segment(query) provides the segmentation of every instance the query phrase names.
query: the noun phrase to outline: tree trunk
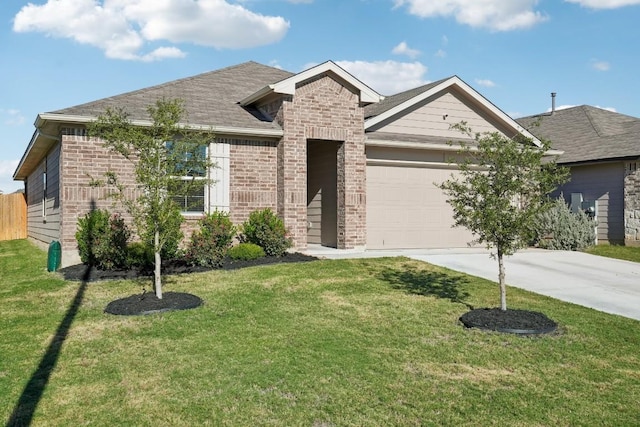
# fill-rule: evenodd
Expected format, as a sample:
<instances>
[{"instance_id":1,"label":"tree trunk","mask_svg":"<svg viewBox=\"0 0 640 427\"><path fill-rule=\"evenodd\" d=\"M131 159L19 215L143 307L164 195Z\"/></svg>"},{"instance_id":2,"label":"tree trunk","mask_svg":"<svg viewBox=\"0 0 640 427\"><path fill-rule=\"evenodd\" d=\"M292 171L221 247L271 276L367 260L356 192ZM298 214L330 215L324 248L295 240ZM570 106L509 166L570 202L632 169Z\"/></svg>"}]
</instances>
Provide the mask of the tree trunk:
<instances>
[{"instance_id":1,"label":"tree trunk","mask_svg":"<svg viewBox=\"0 0 640 427\"><path fill-rule=\"evenodd\" d=\"M501 310L505 311L507 310L506 295L505 272L502 250L498 249L498 254L499 276L500 296L501 306Z\"/></svg>"},{"instance_id":2,"label":"tree trunk","mask_svg":"<svg viewBox=\"0 0 640 427\"><path fill-rule=\"evenodd\" d=\"M161 271L161 256L159 246L159 232L160 231L156 230L154 236L155 267L154 274L154 287L156 295L158 299L162 299L162 294Z\"/></svg>"}]
</instances>

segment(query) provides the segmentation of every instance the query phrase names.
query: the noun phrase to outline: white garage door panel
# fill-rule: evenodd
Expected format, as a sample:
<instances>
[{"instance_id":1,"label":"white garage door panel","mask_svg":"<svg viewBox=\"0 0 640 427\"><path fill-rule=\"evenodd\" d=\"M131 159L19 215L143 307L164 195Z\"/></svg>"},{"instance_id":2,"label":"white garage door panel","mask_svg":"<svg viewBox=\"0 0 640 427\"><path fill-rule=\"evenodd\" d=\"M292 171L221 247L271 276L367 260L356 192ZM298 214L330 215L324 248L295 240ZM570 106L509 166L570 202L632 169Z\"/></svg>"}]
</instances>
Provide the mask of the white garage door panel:
<instances>
[{"instance_id":1,"label":"white garage door panel","mask_svg":"<svg viewBox=\"0 0 640 427\"><path fill-rule=\"evenodd\" d=\"M446 201L446 196L433 182L441 183L449 178L453 172L449 169L418 168L414 167L369 165L367 169L367 245L368 249L466 247L473 237L465 228L452 228L453 220L452 209Z\"/></svg>"}]
</instances>

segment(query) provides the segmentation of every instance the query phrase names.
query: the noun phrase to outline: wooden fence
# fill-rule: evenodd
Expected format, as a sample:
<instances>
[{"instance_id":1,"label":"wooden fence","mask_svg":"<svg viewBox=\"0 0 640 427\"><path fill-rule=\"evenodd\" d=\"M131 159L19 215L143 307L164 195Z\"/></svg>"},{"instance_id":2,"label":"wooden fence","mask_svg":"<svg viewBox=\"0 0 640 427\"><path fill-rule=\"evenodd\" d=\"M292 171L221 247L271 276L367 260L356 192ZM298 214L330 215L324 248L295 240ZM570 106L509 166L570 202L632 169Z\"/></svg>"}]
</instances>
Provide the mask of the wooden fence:
<instances>
[{"instance_id":1,"label":"wooden fence","mask_svg":"<svg viewBox=\"0 0 640 427\"><path fill-rule=\"evenodd\" d=\"M23 239L27 238L27 205L25 196L22 192L5 195L0 195L0 241Z\"/></svg>"}]
</instances>

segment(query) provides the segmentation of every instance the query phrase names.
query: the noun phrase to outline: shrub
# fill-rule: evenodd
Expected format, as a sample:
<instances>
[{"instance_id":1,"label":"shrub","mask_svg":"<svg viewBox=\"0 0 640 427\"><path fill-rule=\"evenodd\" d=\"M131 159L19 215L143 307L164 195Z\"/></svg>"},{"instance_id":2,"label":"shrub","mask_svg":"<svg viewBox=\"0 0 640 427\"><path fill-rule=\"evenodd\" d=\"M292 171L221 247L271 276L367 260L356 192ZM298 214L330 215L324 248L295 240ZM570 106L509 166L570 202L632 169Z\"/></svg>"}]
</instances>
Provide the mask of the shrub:
<instances>
[{"instance_id":1,"label":"shrub","mask_svg":"<svg viewBox=\"0 0 640 427\"><path fill-rule=\"evenodd\" d=\"M96 265L95 245L97 240L102 239L107 233L109 226L109 219L110 215L108 211L104 210L93 210L78 220L78 229L75 235L78 244L79 254L82 262L87 265Z\"/></svg>"},{"instance_id":2,"label":"shrub","mask_svg":"<svg viewBox=\"0 0 640 427\"><path fill-rule=\"evenodd\" d=\"M257 210L252 212L242 226L242 234L240 237L241 242L246 242L255 244L263 248L266 255L273 256L282 256L288 248L292 247L292 242L287 236L287 231L282 220L273 213L270 208L262 210Z\"/></svg>"},{"instance_id":3,"label":"shrub","mask_svg":"<svg viewBox=\"0 0 640 427\"><path fill-rule=\"evenodd\" d=\"M235 246L234 246L229 249L227 254L231 259L236 260L252 260L264 257L265 253L263 249L259 246L255 244L251 243L241 243Z\"/></svg>"},{"instance_id":4,"label":"shrub","mask_svg":"<svg viewBox=\"0 0 640 427\"><path fill-rule=\"evenodd\" d=\"M146 268L151 267L154 263L154 257L153 248L142 242L135 242L128 245L128 265L133 267L137 267Z\"/></svg>"},{"instance_id":5,"label":"shrub","mask_svg":"<svg viewBox=\"0 0 640 427\"><path fill-rule=\"evenodd\" d=\"M237 230L229 218L228 214L220 211L216 211L207 215L199 221L200 228L192 233L191 240L187 248L185 257L190 264L203 266L220 267L225 256L234 239Z\"/></svg>"},{"instance_id":6,"label":"shrub","mask_svg":"<svg viewBox=\"0 0 640 427\"><path fill-rule=\"evenodd\" d=\"M591 245L595 244L595 230L596 222L581 211L577 213L572 213L562 197L560 197L554 203L552 207L541 215L539 219L540 227L537 232L539 246L546 249L559 250L581 250Z\"/></svg>"},{"instance_id":7,"label":"shrub","mask_svg":"<svg viewBox=\"0 0 640 427\"><path fill-rule=\"evenodd\" d=\"M78 221L78 230L76 234L81 259L83 263L94 266L103 270L109 270L126 267L128 262L127 243L131 234L123 218L118 214L110 215L107 210L93 210Z\"/></svg>"},{"instance_id":8,"label":"shrub","mask_svg":"<svg viewBox=\"0 0 640 427\"><path fill-rule=\"evenodd\" d=\"M127 266L128 257L128 253L127 249L128 241L131 235L129 228L120 214L115 214L110 217L109 224L109 233L108 238L104 245L99 245L97 255L99 268L108 269L123 268Z\"/></svg>"}]
</instances>

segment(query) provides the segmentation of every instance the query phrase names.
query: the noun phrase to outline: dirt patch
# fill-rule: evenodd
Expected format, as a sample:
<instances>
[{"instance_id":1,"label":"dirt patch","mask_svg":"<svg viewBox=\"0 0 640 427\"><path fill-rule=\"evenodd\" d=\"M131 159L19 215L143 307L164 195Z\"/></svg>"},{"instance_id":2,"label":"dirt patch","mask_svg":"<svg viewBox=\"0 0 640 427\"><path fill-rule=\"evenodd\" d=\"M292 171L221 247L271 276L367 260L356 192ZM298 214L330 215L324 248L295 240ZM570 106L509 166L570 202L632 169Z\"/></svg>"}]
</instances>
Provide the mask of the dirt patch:
<instances>
[{"instance_id":1,"label":"dirt patch","mask_svg":"<svg viewBox=\"0 0 640 427\"><path fill-rule=\"evenodd\" d=\"M542 313L533 311L508 309L504 311L498 308L484 308L469 311L460 317L460 321L467 327L509 333L528 335L537 334L544 334L554 332L557 328L558 324Z\"/></svg>"}]
</instances>

